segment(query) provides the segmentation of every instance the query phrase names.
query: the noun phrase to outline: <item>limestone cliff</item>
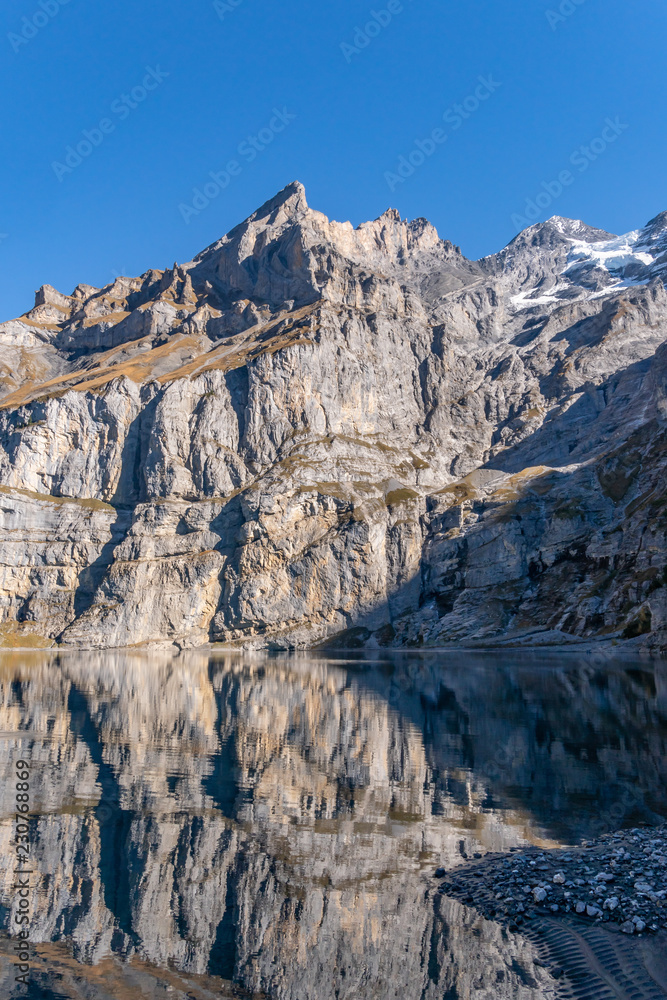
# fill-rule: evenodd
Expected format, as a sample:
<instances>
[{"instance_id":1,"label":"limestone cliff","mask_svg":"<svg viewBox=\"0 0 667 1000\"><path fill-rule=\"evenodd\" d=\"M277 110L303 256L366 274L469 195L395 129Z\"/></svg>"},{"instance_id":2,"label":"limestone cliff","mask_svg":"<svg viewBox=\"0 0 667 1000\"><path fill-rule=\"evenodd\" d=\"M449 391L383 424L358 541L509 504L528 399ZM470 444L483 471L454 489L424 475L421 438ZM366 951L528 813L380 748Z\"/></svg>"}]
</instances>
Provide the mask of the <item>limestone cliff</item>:
<instances>
[{"instance_id":1,"label":"limestone cliff","mask_svg":"<svg viewBox=\"0 0 667 1000\"><path fill-rule=\"evenodd\" d=\"M30 313L0 326L0 634L5 645L119 646L158 642L190 646L212 641L259 647L311 646L324 642L376 645L614 640L660 648L667 633L664 480L667 407L667 212L622 238L561 217L532 227L494 256L470 262L423 219L405 223L394 210L355 229L309 209L302 186L295 182L191 262L98 288L80 284L69 297L44 285Z\"/></svg>"}]
</instances>

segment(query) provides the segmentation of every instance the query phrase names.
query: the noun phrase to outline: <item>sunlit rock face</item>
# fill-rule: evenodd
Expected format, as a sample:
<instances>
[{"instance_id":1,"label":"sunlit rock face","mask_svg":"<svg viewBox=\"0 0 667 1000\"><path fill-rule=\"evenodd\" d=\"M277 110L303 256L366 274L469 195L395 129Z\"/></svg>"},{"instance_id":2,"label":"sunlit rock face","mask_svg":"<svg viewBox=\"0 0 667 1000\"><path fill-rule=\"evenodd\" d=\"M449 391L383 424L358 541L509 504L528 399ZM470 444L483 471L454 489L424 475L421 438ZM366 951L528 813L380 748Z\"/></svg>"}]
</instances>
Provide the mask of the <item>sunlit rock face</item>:
<instances>
[{"instance_id":1,"label":"sunlit rock face","mask_svg":"<svg viewBox=\"0 0 667 1000\"><path fill-rule=\"evenodd\" d=\"M667 751L667 677L661 663L642 667L612 660L540 659L523 667L519 653L486 659L460 654L376 655L373 662L296 658L264 659L191 651L180 655L124 653L4 654L0 659L1 855L12 857L14 764L20 758L30 759L34 877L31 882L32 943L66 942L78 961L100 965L112 954L191 974L209 975L287 1000L399 996L412 1000L480 990L480 996L540 998L546 977L531 943L437 892L436 866L453 867L472 855L533 843L548 847L667 815L662 765ZM16 908L11 867L4 867L0 884L1 926L9 927Z\"/></svg>"},{"instance_id":2,"label":"sunlit rock face","mask_svg":"<svg viewBox=\"0 0 667 1000\"><path fill-rule=\"evenodd\" d=\"M470 262L425 220L405 221L393 210L354 229L308 208L303 187L295 182L192 261L99 288L80 284L69 297L45 285L28 314L0 325L0 637L4 645L124 646L150 642L192 647L212 640L259 648L309 647L330 641L374 647L512 642L623 641L635 646L662 647L667 629L664 495L667 340L667 214L622 238L561 217L529 228L497 255Z\"/></svg>"}]
</instances>

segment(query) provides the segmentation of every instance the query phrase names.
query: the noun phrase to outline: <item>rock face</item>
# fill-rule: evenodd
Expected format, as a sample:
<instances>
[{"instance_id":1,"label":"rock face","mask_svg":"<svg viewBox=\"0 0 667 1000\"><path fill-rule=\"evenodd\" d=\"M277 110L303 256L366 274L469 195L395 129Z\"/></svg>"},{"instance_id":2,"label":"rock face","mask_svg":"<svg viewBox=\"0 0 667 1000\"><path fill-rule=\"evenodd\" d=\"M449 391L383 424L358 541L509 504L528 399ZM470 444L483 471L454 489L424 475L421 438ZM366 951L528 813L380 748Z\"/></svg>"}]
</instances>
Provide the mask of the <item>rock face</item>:
<instances>
[{"instance_id":1,"label":"rock face","mask_svg":"<svg viewBox=\"0 0 667 1000\"><path fill-rule=\"evenodd\" d=\"M212 641L278 649L329 642L375 646L621 640L648 648L667 643L664 476L667 438L667 213L622 238L561 217L527 229L495 256L470 262L424 220L404 222L394 210L353 230L308 208L303 187L295 182L193 261L98 289L80 284L70 297L44 285L30 313L0 326L0 505L3 542L0 569L0 634L5 645L120 646L159 642L190 646Z\"/></svg>"}]
</instances>

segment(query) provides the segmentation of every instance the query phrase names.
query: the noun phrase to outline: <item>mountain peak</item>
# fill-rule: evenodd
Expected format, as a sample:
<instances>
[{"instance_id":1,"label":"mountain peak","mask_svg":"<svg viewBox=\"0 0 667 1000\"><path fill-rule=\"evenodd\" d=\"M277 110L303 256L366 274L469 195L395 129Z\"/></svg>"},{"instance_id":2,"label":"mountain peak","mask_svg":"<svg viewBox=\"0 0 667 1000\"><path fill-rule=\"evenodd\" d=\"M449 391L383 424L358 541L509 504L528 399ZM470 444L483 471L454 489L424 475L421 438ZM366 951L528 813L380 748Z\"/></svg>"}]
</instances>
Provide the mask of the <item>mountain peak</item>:
<instances>
[{"instance_id":1,"label":"mountain peak","mask_svg":"<svg viewBox=\"0 0 667 1000\"><path fill-rule=\"evenodd\" d=\"M397 223L401 223L401 217L400 213L397 209L393 208L387 208L375 221L379 221L383 220L392 221Z\"/></svg>"},{"instance_id":2,"label":"mountain peak","mask_svg":"<svg viewBox=\"0 0 667 1000\"><path fill-rule=\"evenodd\" d=\"M595 242L614 238L616 235L589 225L581 220L556 215L550 218L546 222L538 224L530 229L548 228L554 229L561 235L569 240L589 242Z\"/></svg>"},{"instance_id":3,"label":"mountain peak","mask_svg":"<svg viewBox=\"0 0 667 1000\"><path fill-rule=\"evenodd\" d=\"M650 244L659 241L664 242L667 234L667 211L663 211L646 223L641 232L640 240L642 244Z\"/></svg>"},{"instance_id":4,"label":"mountain peak","mask_svg":"<svg viewBox=\"0 0 667 1000\"><path fill-rule=\"evenodd\" d=\"M296 180L287 185L252 214L247 221L267 218L274 213L281 213L288 217L297 219L309 212L304 184Z\"/></svg>"},{"instance_id":5,"label":"mountain peak","mask_svg":"<svg viewBox=\"0 0 667 1000\"><path fill-rule=\"evenodd\" d=\"M224 294L257 297L273 305L289 302L307 303L319 296L321 289L315 274L321 273L319 258L325 247L352 264L371 268L385 275L396 269L402 272L409 258L435 252L449 255L453 247L441 241L435 228L426 219L402 220L398 209L388 208L377 218L354 227L349 221L338 222L308 207L304 185L294 180L268 200L250 216L184 266L201 285L208 280Z\"/></svg>"}]
</instances>

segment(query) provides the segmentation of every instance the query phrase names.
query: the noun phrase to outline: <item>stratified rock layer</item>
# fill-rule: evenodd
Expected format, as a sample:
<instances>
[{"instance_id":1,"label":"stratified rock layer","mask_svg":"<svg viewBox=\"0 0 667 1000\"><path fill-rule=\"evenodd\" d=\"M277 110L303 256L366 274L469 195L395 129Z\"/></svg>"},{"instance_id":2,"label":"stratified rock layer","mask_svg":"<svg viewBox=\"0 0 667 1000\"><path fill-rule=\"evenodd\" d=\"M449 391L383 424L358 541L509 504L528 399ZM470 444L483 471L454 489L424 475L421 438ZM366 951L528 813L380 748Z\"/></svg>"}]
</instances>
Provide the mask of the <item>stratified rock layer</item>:
<instances>
[{"instance_id":1,"label":"stratified rock layer","mask_svg":"<svg viewBox=\"0 0 667 1000\"><path fill-rule=\"evenodd\" d=\"M331 642L380 646L617 640L653 648L667 644L664 475L667 438L667 213L623 238L559 217L526 230L498 255L470 262L423 219L404 223L394 210L353 230L308 208L302 186L294 183L193 261L98 289L80 284L70 297L44 285L31 312L0 327L0 504L3 543L0 570L0 634L5 645L123 646L159 641L187 647L211 641L278 648Z\"/></svg>"}]
</instances>

